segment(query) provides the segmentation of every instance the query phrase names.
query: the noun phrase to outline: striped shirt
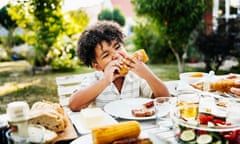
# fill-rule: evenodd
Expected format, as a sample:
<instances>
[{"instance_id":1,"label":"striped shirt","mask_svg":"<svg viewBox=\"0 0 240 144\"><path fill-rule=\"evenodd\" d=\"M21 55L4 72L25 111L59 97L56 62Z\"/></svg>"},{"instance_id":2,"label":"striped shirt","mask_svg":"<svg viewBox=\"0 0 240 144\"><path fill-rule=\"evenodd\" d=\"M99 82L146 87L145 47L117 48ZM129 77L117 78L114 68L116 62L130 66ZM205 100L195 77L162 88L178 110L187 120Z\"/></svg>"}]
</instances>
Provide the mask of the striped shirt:
<instances>
[{"instance_id":1,"label":"striped shirt","mask_svg":"<svg viewBox=\"0 0 240 144\"><path fill-rule=\"evenodd\" d=\"M112 101L127 98L146 97L150 98L152 95L152 91L150 87L146 81L138 76L134 73L133 72L129 72L125 77L121 91L120 93L114 84L115 83L112 83L104 89L100 95L96 97L95 101L91 104L94 104L95 106L103 108L105 104L106 104ZM93 84L97 81L102 79L104 75L103 72L97 71L92 73L82 80L79 90L87 87Z\"/></svg>"}]
</instances>

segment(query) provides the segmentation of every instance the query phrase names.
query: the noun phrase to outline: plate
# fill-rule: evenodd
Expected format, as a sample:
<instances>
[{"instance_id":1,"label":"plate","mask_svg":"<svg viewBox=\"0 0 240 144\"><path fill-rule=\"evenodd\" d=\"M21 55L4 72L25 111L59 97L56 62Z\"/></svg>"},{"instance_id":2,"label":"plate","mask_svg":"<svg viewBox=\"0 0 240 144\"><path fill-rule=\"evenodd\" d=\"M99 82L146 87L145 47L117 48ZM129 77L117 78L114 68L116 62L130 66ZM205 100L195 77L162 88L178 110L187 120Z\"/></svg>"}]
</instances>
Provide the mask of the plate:
<instances>
[{"instance_id":1,"label":"plate","mask_svg":"<svg viewBox=\"0 0 240 144\"><path fill-rule=\"evenodd\" d=\"M151 101L154 99L146 98L129 98L127 99L117 100L109 103L104 106L104 111L113 116L117 118L120 118L132 120L146 120L155 119L155 115L147 117L136 117L132 115L131 111L132 109L136 109L143 108L143 104L147 102Z\"/></svg>"},{"instance_id":2,"label":"plate","mask_svg":"<svg viewBox=\"0 0 240 144\"><path fill-rule=\"evenodd\" d=\"M91 131L91 129L87 127L87 126L83 120L82 121L80 112L73 112L69 114L69 116L72 122L76 128L80 135L81 134L89 134ZM108 114L104 112L104 118L101 124L99 124L99 126L110 125L110 124L114 124L118 123L115 119Z\"/></svg>"},{"instance_id":3,"label":"plate","mask_svg":"<svg viewBox=\"0 0 240 144\"><path fill-rule=\"evenodd\" d=\"M88 135L84 135L78 138L71 142L71 144L93 144L92 139L92 135L90 134L86 134Z\"/></svg>"},{"instance_id":4,"label":"plate","mask_svg":"<svg viewBox=\"0 0 240 144\"><path fill-rule=\"evenodd\" d=\"M179 80L175 80L173 81L165 81L164 83L168 89L170 93L172 96L176 96L177 94L177 89L179 84Z\"/></svg>"},{"instance_id":5,"label":"plate","mask_svg":"<svg viewBox=\"0 0 240 144\"><path fill-rule=\"evenodd\" d=\"M86 134L88 135L84 135L78 138L71 142L71 144L93 144L92 137L92 135L90 134ZM153 141L153 139L152 138L148 136L148 134L144 132L141 132L140 136L138 137L147 137L151 138L149 139Z\"/></svg>"}]
</instances>

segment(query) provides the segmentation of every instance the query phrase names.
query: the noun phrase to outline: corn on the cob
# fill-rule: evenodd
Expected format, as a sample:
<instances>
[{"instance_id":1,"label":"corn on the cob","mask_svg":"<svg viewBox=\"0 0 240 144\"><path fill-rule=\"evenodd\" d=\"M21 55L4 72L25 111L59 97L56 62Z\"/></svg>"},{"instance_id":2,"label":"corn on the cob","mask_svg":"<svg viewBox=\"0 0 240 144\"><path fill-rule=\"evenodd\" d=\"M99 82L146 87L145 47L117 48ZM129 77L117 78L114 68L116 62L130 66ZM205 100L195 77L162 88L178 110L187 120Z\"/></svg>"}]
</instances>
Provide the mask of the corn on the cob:
<instances>
[{"instance_id":1,"label":"corn on the cob","mask_svg":"<svg viewBox=\"0 0 240 144\"><path fill-rule=\"evenodd\" d=\"M141 49L139 50L135 52L134 52L132 56L137 59L145 63L146 63L149 59L144 49ZM120 70L120 74L124 75L124 74L128 73L128 70L126 66L126 64L125 62L122 66L122 68ZM127 61L131 61L131 58L126 58Z\"/></svg>"},{"instance_id":2,"label":"corn on the cob","mask_svg":"<svg viewBox=\"0 0 240 144\"><path fill-rule=\"evenodd\" d=\"M116 140L127 138L131 138L138 137L140 133L141 129L140 128L140 124L136 121L125 121L127 122L122 122L117 124L106 126L96 128L92 129L92 134L93 144L110 144Z\"/></svg>"}]
</instances>

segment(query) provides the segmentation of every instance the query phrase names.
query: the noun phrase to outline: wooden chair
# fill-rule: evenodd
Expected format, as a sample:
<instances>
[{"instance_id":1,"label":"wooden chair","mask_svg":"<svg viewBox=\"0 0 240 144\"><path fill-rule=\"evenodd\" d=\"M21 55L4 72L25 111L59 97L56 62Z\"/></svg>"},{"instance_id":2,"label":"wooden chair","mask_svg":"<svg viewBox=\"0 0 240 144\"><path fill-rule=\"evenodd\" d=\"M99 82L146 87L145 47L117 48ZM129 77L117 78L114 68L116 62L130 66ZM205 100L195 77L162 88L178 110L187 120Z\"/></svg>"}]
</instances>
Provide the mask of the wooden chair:
<instances>
[{"instance_id":1,"label":"wooden chair","mask_svg":"<svg viewBox=\"0 0 240 144\"><path fill-rule=\"evenodd\" d=\"M66 76L56 77L57 90L59 98L59 102L62 106L67 107L68 107L68 104L70 96L78 89L81 84L81 83L84 79L94 73L84 73L86 74L82 74L70 75Z\"/></svg>"}]
</instances>

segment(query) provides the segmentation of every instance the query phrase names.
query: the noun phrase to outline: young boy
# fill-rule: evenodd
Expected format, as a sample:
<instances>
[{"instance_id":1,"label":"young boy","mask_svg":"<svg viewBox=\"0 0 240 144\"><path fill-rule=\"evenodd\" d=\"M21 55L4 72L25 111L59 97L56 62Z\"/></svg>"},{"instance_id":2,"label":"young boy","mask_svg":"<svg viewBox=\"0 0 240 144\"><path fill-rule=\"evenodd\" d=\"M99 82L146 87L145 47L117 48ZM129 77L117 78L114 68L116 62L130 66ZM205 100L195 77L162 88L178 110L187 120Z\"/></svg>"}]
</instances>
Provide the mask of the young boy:
<instances>
[{"instance_id":1,"label":"young boy","mask_svg":"<svg viewBox=\"0 0 240 144\"><path fill-rule=\"evenodd\" d=\"M107 21L100 21L90 28L85 30L81 35L78 44L78 48L77 52L80 59L85 65L95 68L97 71L92 75L81 82L81 88L75 93L71 97L69 102L69 106L72 111L78 111L86 107L90 104L94 103L98 107L103 107L107 103L116 100L126 98L135 98L140 96L145 97L154 98L160 96L169 96L168 90L161 80L142 62L132 57L132 61L127 61L127 67L129 70L128 74L123 75L119 73L122 66L122 64L126 57L130 57L127 53L123 46L123 40L124 36L119 25L113 22Z\"/></svg>"}]
</instances>

